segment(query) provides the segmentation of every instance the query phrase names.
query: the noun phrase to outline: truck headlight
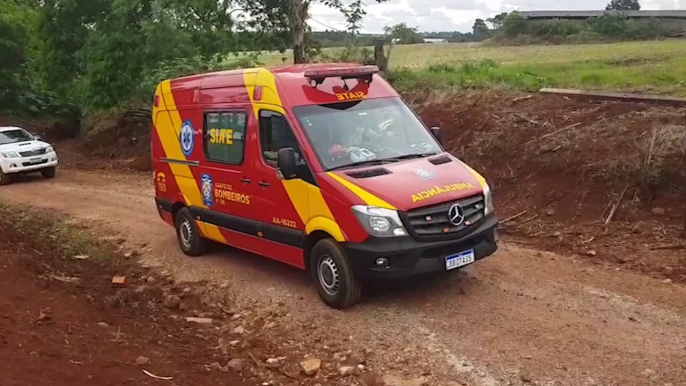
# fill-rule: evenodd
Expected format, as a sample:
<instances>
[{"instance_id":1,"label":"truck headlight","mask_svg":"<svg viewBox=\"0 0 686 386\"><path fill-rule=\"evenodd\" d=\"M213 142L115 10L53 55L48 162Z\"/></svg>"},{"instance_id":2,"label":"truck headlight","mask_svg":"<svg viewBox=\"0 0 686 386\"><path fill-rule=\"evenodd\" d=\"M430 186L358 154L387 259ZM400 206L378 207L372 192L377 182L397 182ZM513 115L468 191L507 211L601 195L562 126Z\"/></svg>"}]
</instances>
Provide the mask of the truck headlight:
<instances>
[{"instance_id":1,"label":"truck headlight","mask_svg":"<svg viewBox=\"0 0 686 386\"><path fill-rule=\"evenodd\" d=\"M485 204L484 215L487 215L493 212L494 212L494 205L491 191L489 186L486 182L484 185L483 191Z\"/></svg>"},{"instance_id":2,"label":"truck headlight","mask_svg":"<svg viewBox=\"0 0 686 386\"><path fill-rule=\"evenodd\" d=\"M357 205L352 207L353 212L365 230L371 235L377 237L395 237L406 236L407 233L400 219L397 211L389 209L362 205Z\"/></svg>"},{"instance_id":3,"label":"truck headlight","mask_svg":"<svg viewBox=\"0 0 686 386\"><path fill-rule=\"evenodd\" d=\"M4 158L19 158L19 156L17 152L13 151L8 151L0 153Z\"/></svg>"},{"instance_id":4,"label":"truck headlight","mask_svg":"<svg viewBox=\"0 0 686 386\"><path fill-rule=\"evenodd\" d=\"M45 148L45 153L49 153L54 152L54 148L51 146L49 146Z\"/></svg>"}]
</instances>

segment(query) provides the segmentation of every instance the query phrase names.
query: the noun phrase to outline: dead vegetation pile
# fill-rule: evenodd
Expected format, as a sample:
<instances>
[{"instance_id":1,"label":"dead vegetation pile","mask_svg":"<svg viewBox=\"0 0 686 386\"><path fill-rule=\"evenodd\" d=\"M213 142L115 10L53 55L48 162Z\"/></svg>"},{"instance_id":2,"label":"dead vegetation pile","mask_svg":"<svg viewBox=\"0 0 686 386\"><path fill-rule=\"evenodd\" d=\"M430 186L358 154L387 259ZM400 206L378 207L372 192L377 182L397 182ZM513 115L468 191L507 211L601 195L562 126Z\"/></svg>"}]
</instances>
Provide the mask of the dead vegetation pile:
<instances>
[{"instance_id":1,"label":"dead vegetation pile","mask_svg":"<svg viewBox=\"0 0 686 386\"><path fill-rule=\"evenodd\" d=\"M416 108L427 125L442 127L447 149L482 172L494 188L498 210L503 222L503 230L518 242L549 250L576 253L603 264L611 263L641 271L673 282L686 282L686 260L681 256L686 246L681 238L686 214L686 114L684 109L637 103L581 100L554 96L510 94L495 91L482 94L434 93L409 95L405 98Z\"/></svg>"},{"instance_id":2,"label":"dead vegetation pile","mask_svg":"<svg viewBox=\"0 0 686 386\"><path fill-rule=\"evenodd\" d=\"M661 107L646 104L600 101L582 101L561 97L534 95L514 96L493 92L479 95L440 94L414 95L407 98L419 111L426 124L443 127L448 149L464 159L476 164L492 178L500 180L528 180L535 176L556 176L567 180L580 187L589 183L599 183L607 186L622 185L641 188L653 195L661 190L678 189L686 185L686 114L683 108Z\"/></svg>"}]
</instances>

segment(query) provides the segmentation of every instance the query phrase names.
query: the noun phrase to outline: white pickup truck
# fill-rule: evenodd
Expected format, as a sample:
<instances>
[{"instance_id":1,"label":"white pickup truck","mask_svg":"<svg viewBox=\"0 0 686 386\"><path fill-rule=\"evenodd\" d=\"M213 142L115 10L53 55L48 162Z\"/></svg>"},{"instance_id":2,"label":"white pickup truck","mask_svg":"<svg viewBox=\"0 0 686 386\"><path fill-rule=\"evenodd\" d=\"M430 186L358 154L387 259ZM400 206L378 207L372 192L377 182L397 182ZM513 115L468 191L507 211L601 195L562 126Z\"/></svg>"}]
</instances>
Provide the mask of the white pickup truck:
<instances>
[{"instance_id":1,"label":"white pickup truck","mask_svg":"<svg viewBox=\"0 0 686 386\"><path fill-rule=\"evenodd\" d=\"M10 183L12 175L39 172L46 178L53 178L55 175L58 158L56 153L50 144L39 140L39 137L34 135L19 127L6 127L0 126L0 185L6 185Z\"/></svg>"}]
</instances>

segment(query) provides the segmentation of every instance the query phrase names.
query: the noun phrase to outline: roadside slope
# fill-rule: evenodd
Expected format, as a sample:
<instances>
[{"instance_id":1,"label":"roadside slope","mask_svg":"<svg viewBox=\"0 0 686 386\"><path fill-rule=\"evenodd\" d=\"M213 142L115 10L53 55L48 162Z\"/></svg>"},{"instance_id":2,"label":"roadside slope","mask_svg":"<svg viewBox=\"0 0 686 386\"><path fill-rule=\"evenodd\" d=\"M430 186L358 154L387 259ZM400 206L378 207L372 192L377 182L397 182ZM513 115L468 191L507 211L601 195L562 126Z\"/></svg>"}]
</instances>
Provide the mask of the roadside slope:
<instances>
[{"instance_id":1,"label":"roadside slope","mask_svg":"<svg viewBox=\"0 0 686 386\"><path fill-rule=\"evenodd\" d=\"M472 385L492 385L519 384L526 381L554 381L559 385L609 384L634 385L680 383L686 376L686 288L609 266L589 264L583 260L520 248L506 243L496 255L459 273L431 283L424 282L398 289L376 288L368 292L359 306L347 312L335 312L323 306L309 285L305 274L265 259L223 247L215 248L212 254L198 259L188 259L178 249L173 230L159 219L154 206L152 186L147 175L114 175L63 170L54 181L28 177L22 181L0 189L0 199L54 209L68 214L105 237L126 239L125 247L139 251L144 264L161 267L182 281L203 281L238 295L237 304L277 305L289 314L284 320L292 329L301 331L315 347L322 337L373 350L376 354L368 361L387 375L389 384L398 384L392 377L427 378L431 385L445 385L457 381Z\"/></svg>"}]
</instances>

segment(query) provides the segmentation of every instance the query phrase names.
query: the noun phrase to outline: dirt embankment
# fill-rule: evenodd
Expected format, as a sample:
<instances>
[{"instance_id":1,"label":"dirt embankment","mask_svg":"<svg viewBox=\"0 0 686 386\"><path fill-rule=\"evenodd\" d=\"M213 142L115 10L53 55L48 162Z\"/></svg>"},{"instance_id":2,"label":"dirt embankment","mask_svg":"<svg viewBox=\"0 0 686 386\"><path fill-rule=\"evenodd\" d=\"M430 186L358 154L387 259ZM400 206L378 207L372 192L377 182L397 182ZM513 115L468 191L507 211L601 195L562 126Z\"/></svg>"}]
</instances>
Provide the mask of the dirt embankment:
<instances>
[{"instance_id":1,"label":"dirt embankment","mask_svg":"<svg viewBox=\"0 0 686 386\"><path fill-rule=\"evenodd\" d=\"M433 94L409 97L409 101L417 108L426 124L443 128L447 149L482 172L494 188L498 210L504 221L503 230L518 242L544 249L582 255L595 262L632 268L660 278L686 283L686 262L681 235L686 211L686 110L639 103L577 100L561 97L490 92L483 94L459 95ZM614 206L616 206L611 221L605 224Z\"/></svg>"},{"instance_id":2,"label":"dirt embankment","mask_svg":"<svg viewBox=\"0 0 686 386\"><path fill-rule=\"evenodd\" d=\"M0 294L0 372L2 385L96 385L149 384L190 385L229 384L233 386L252 385L287 385L318 384L322 385L375 384L381 382L375 372L363 371L368 352L347 352L337 341L329 355L314 356L318 349L302 346L298 336L286 331L278 320L286 313L279 307L234 310L231 300L204 283L178 285L168 274L159 275L138 265L136 253L116 247L117 240L96 241L86 229L79 229L42 212L23 212L0 205L0 280L3 284ZM112 284L115 276L125 277L122 284ZM332 354L338 355L340 360L331 359ZM307 365L311 375L304 374Z\"/></svg>"}]
</instances>

